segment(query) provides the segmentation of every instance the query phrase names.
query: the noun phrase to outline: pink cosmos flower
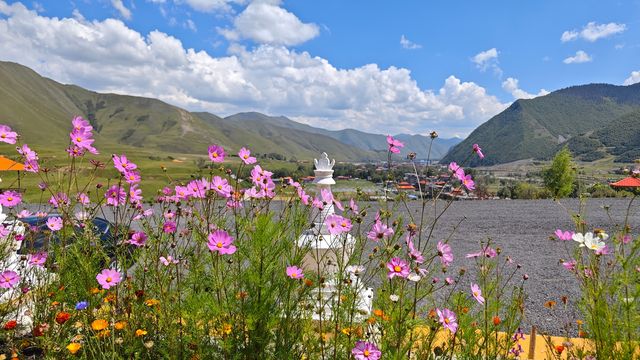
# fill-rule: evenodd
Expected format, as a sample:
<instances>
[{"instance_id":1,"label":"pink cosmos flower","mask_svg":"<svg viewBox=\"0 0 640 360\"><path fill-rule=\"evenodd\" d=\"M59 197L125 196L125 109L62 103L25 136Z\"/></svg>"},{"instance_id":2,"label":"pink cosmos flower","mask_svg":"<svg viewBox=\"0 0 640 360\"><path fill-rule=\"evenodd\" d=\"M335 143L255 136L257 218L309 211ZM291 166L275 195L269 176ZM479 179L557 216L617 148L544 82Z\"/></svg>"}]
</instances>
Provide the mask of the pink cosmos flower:
<instances>
[{"instance_id":1,"label":"pink cosmos flower","mask_svg":"<svg viewBox=\"0 0 640 360\"><path fill-rule=\"evenodd\" d=\"M115 155L112 155L112 159L114 164L114 166L119 172L123 174L128 171L131 171L137 169L137 165L134 163L130 162L124 154L119 156Z\"/></svg>"},{"instance_id":2,"label":"pink cosmos flower","mask_svg":"<svg viewBox=\"0 0 640 360\"><path fill-rule=\"evenodd\" d=\"M480 288L477 284L472 283L471 286L471 291L473 296L479 304L484 304L485 300L483 296L482 297L482 292Z\"/></svg>"},{"instance_id":3,"label":"pink cosmos flower","mask_svg":"<svg viewBox=\"0 0 640 360\"><path fill-rule=\"evenodd\" d=\"M392 153L400 153L400 148L404 147L404 144L390 135L387 135L388 151Z\"/></svg>"},{"instance_id":4,"label":"pink cosmos flower","mask_svg":"<svg viewBox=\"0 0 640 360\"><path fill-rule=\"evenodd\" d=\"M324 222L328 229L331 235L338 235L342 233L350 231L352 227L351 221L348 219L338 215L334 214L327 216Z\"/></svg>"},{"instance_id":5,"label":"pink cosmos flower","mask_svg":"<svg viewBox=\"0 0 640 360\"><path fill-rule=\"evenodd\" d=\"M392 228L388 228L385 224L380 221L376 221L372 227L372 229L368 232L367 237L371 240L377 242L382 239L386 239L394 235L394 231Z\"/></svg>"},{"instance_id":6,"label":"pink cosmos flower","mask_svg":"<svg viewBox=\"0 0 640 360\"><path fill-rule=\"evenodd\" d=\"M8 236L11 232L9 229L4 226L5 225L0 224L0 238L4 238Z\"/></svg>"},{"instance_id":7,"label":"pink cosmos flower","mask_svg":"<svg viewBox=\"0 0 640 360\"><path fill-rule=\"evenodd\" d=\"M175 186L175 195L177 199L182 200L186 200L192 195L190 190L188 187L182 186Z\"/></svg>"},{"instance_id":8,"label":"pink cosmos flower","mask_svg":"<svg viewBox=\"0 0 640 360\"><path fill-rule=\"evenodd\" d=\"M223 147L216 145L212 145L208 147L208 152L210 160L215 163L221 163L223 162L225 157L225 153Z\"/></svg>"},{"instance_id":9,"label":"pink cosmos flower","mask_svg":"<svg viewBox=\"0 0 640 360\"><path fill-rule=\"evenodd\" d=\"M65 206L69 204L69 198L66 193L61 192L54 195L52 195L48 202L55 208L57 208L61 206Z\"/></svg>"},{"instance_id":10,"label":"pink cosmos flower","mask_svg":"<svg viewBox=\"0 0 640 360\"><path fill-rule=\"evenodd\" d=\"M113 206L117 206L126 204L126 198L127 194L123 188L118 185L112 185L105 194L105 198L107 199L107 204Z\"/></svg>"},{"instance_id":11,"label":"pink cosmos flower","mask_svg":"<svg viewBox=\"0 0 640 360\"><path fill-rule=\"evenodd\" d=\"M63 226L63 222L62 218L58 217L50 217L49 219L48 217L46 224L48 228L52 231L57 231L61 230Z\"/></svg>"},{"instance_id":12,"label":"pink cosmos flower","mask_svg":"<svg viewBox=\"0 0 640 360\"><path fill-rule=\"evenodd\" d=\"M80 116L77 116L72 119L72 122L73 130L79 131L82 130L89 131L93 130L93 128L87 120Z\"/></svg>"},{"instance_id":13,"label":"pink cosmos flower","mask_svg":"<svg viewBox=\"0 0 640 360\"><path fill-rule=\"evenodd\" d=\"M249 150L243 147L244 148L241 148L238 154L238 155L243 162L248 165L256 163L256 158L251 156L251 154Z\"/></svg>"},{"instance_id":14,"label":"pink cosmos flower","mask_svg":"<svg viewBox=\"0 0 640 360\"><path fill-rule=\"evenodd\" d=\"M232 254L236 252L237 248L233 244L234 239L227 232L223 230L218 230L208 235L208 242L207 244L211 252L215 251L222 255L227 254Z\"/></svg>"},{"instance_id":15,"label":"pink cosmos flower","mask_svg":"<svg viewBox=\"0 0 640 360\"><path fill-rule=\"evenodd\" d=\"M463 179L461 179L462 183L465 187L467 190L471 191L475 189L475 184L473 180L472 179L471 175L465 175Z\"/></svg>"},{"instance_id":16,"label":"pink cosmos flower","mask_svg":"<svg viewBox=\"0 0 640 360\"><path fill-rule=\"evenodd\" d=\"M297 193L301 201L304 205L309 205L311 196L309 195L300 187L299 189L298 187Z\"/></svg>"},{"instance_id":17,"label":"pink cosmos flower","mask_svg":"<svg viewBox=\"0 0 640 360\"><path fill-rule=\"evenodd\" d=\"M323 201L318 198L313 198L312 202L312 206L320 210L323 210L324 206L324 205Z\"/></svg>"},{"instance_id":18,"label":"pink cosmos flower","mask_svg":"<svg viewBox=\"0 0 640 360\"><path fill-rule=\"evenodd\" d=\"M486 247L483 247L482 251L481 251L477 253L471 253L466 255L466 258L476 258L482 256L484 256L488 258L492 258L496 256L497 256L497 254L496 250L487 245Z\"/></svg>"},{"instance_id":19,"label":"pink cosmos flower","mask_svg":"<svg viewBox=\"0 0 640 360\"><path fill-rule=\"evenodd\" d=\"M575 259L570 261L564 262L562 264L564 268L570 271L575 271L577 263L577 262Z\"/></svg>"},{"instance_id":20,"label":"pink cosmos flower","mask_svg":"<svg viewBox=\"0 0 640 360\"><path fill-rule=\"evenodd\" d=\"M442 241L439 241L437 245L438 255L439 256L441 261L444 266L447 266L453 262L454 258L451 248L447 243L443 243Z\"/></svg>"},{"instance_id":21,"label":"pink cosmos flower","mask_svg":"<svg viewBox=\"0 0 640 360\"><path fill-rule=\"evenodd\" d=\"M70 134L71 141L77 148L84 149L92 153L97 153L97 151L92 145L95 140L91 137L93 136L90 131L80 130L73 130Z\"/></svg>"},{"instance_id":22,"label":"pink cosmos flower","mask_svg":"<svg viewBox=\"0 0 640 360\"><path fill-rule=\"evenodd\" d=\"M292 279L302 279L304 276L303 269L299 268L296 266L288 266L286 269L286 274Z\"/></svg>"},{"instance_id":23,"label":"pink cosmos flower","mask_svg":"<svg viewBox=\"0 0 640 360\"><path fill-rule=\"evenodd\" d=\"M12 130L9 126L5 125L0 125L0 142L4 142L10 144L15 144L18 136L16 132L12 131Z\"/></svg>"},{"instance_id":24,"label":"pink cosmos flower","mask_svg":"<svg viewBox=\"0 0 640 360\"><path fill-rule=\"evenodd\" d=\"M390 262L386 264L389 271L387 276L389 280L395 277L407 278L410 273L410 269L409 264L405 261L399 258L392 258Z\"/></svg>"},{"instance_id":25,"label":"pink cosmos flower","mask_svg":"<svg viewBox=\"0 0 640 360\"><path fill-rule=\"evenodd\" d=\"M25 160L28 161L37 160L39 159L37 154L35 151L31 150L27 144L23 144L22 147L18 147L17 149L18 153L24 156Z\"/></svg>"},{"instance_id":26,"label":"pink cosmos flower","mask_svg":"<svg viewBox=\"0 0 640 360\"><path fill-rule=\"evenodd\" d=\"M564 231L564 233L561 229L557 229L555 232L555 234L559 240L566 241L567 241L571 240L574 233L570 231Z\"/></svg>"},{"instance_id":27,"label":"pink cosmos flower","mask_svg":"<svg viewBox=\"0 0 640 360\"><path fill-rule=\"evenodd\" d=\"M125 180L128 184L136 184L140 182L141 181L141 177L139 173L139 172L132 170L130 171L125 171L123 175Z\"/></svg>"},{"instance_id":28,"label":"pink cosmos flower","mask_svg":"<svg viewBox=\"0 0 640 360\"><path fill-rule=\"evenodd\" d=\"M38 173L39 171L39 165L37 161L38 160L27 160L24 164L25 171L34 173Z\"/></svg>"},{"instance_id":29,"label":"pink cosmos flower","mask_svg":"<svg viewBox=\"0 0 640 360\"><path fill-rule=\"evenodd\" d=\"M631 235L627 234L622 237L622 242L623 244L627 244L631 242L632 240L632 239Z\"/></svg>"},{"instance_id":30,"label":"pink cosmos flower","mask_svg":"<svg viewBox=\"0 0 640 360\"><path fill-rule=\"evenodd\" d=\"M121 274L117 271L112 269L104 269L96 276L97 282L101 285L103 289L109 289L115 286L120 282L121 282L122 278Z\"/></svg>"},{"instance_id":31,"label":"pink cosmos flower","mask_svg":"<svg viewBox=\"0 0 640 360\"><path fill-rule=\"evenodd\" d=\"M465 174L463 168L459 166L456 162L451 162L448 167L449 170L453 172L454 175L457 179L462 181L463 178L464 180Z\"/></svg>"},{"instance_id":32,"label":"pink cosmos flower","mask_svg":"<svg viewBox=\"0 0 640 360\"><path fill-rule=\"evenodd\" d=\"M90 203L90 199L88 195L84 193L81 193L77 194L76 198L79 203L83 205L87 205Z\"/></svg>"},{"instance_id":33,"label":"pink cosmos flower","mask_svg":"<svg viewBox=\"0 0 640 360\"><path fill-rule=\"evenodd\" d=\"M48 256L47 252L36 252L38 253L31 254L29 255L29 259L28 263L33 266L38 266L43 267L46 261Z\"/></svg>"},{"instance_id":34,"label":"pink cosmos flower","mask_svg":"<svg viewBox=\"0 0 640 360\"><path fill-rule=\"evenodd\" d=\"M352 355L354 356L356 360L379 360L381 357L381 351L373 344L368 342L362 341L357 341L352 351Z\"/></svg>"},{"instance_id":35,"label":"pink cosmos flower","mask_svg":"<svg viewBox=\"0 0 640 360\"><path fill-rule=\"evenodd\" d=\"M484 154L483 154L482 150L478 144L473 144L473 152L474 152L478 155L480 159L482 159L484 158Z\"/></svg>"},{"instance_id":36,"label":"pink cosmos flower","mask_svg":"<svg viewBox=\"0 0 640 360\"><path fill-rule=\"evenodd\" d=\"M204 179L193 180L188 183L187 187L191 195L195 198L205 198L208 190L212 187L209 181L203 178Z\"/></svg>"},{"instance_id":37,"label":"pink cosmos flower","mask_svg":"<svg viewBox=\"0 0 640 360\"><path fill-rule=\"evenodd\" d=\"M448 330L455 334L458 327L457 320L456 316L454 312L446 308L442 309L444 310L436 309L436 312L439 318L440 323Z\"/></svg>"},{"instance_id":38,"label":"pink cosmos flower","mask_svg":"<svg viewBox=\"0 0 640 360\"><path fill-rule=\"evenodd\" d=\"M176 223L172 221L166 221L163 225L163 232L166 233L175 233L175 232L177 228Z\"/></svg>"},{"instance_id":39,"label":"pink cosmos flower","mask_svg":"<svg viewBox=\"0 0 640 360\"><path fill-rule=\"evenodd\" d=\"M355 213L358 213L359 208L358 207L357 203L353 200L355 199L350 199L349 206L350 210Z\"/></svg>"},{"instance_id":40,"label":"pink cosmos flower","mask_svg":"<svg viewBox=\"0 0 640 360\"><path fill-rule=\"evenodd\" d=\"M142 190L138 188L138 184L134 184L136 185L131 185L129 191L129 199L132 204L136 204L140 203L143 199L142 192Z\"/></svg>"},{"instance_id":41,"label":"pink cosmos flower","mask_svg":"<svg viewBox=\"0 0 640 360\"><path fill-rule=\"evenodd\" d=\"M165 266L169 266L171 264L175 264L179 263L179 260L175 259L170 255L169 254L166 258L163 256L162 255L159 259L161 263Z\"/></svg>"},{"instance_id":42,"label":"pink cosmos flower","mask_svg":"<svg viewBox=\"0 0 640 360\"><path fill-rule=\"evenodd\" d=\"M603 247L595 251L595 254L598 255L607 255L611 254L611 250L608 246L606 243Z\"/></svg>"},{"instance_id":43,"label":"pink cosmos flower","mask_svg":"<svg viewBox=\"0 0 640 360\"><path fill-rule=\"evenodd\" d=\"M17 205L21 202L22 198L20 194L17 192L9 190L10 191L4 191L4 192L0 194L0 203L2 206L9 207L13 207Z\"/></svg>"},{"instance_id":44,"label":"pink cosmos flower","mask_svg":"<svg viewBox=\"0 0 640 360\"><path fill-rule=\"evenodd\" d=\"M419 250L415 248L413 241L412 241L410 235L406 240L407 245L409 252L409 257L414 261L419 264L421 264L424 262L424 258L422 254Z\"/></svg>"},{"instance_id":45,"label":"pink cosmos flower","mask_svg":"<svg viewBox=\"0 0 640 360\"><path fill-rule=\"evenodd\" d=\"M333 202L334 198L332 193L330 189L322 188L321 191L321 197L323 201L324 202L328 204L334 203Z\"/></svg>"},{"instance_id":46,"label":"pink cosmos flower","mask_svg":"<svg viewBox=\"0 0 640 360\"><path fill-rule=\"evenodd\" d=\"M26 210L22 210L17 214L17 218L20 218L18 219L29 217L33 215L32 212L29 211L25 209Z\"/></svg>"},{"instance_id":47,"label":"pink cosmos flower","mask_svg":"<svg viewBox=\"0 0 640 360\"><path fill-rule=\"evenodd\" d=\"M147 236L144 232L134 232L131 236L131 238L127 242L137 247L141 247L144 246L148 237Z\"/></svg>"},{"instance_id":48,"label":"pink cosmos flower","mask_svg":"<svg viewBox=\"0 0 640 360\"><path fill-rule=\"evenodd\" d=\"M225 198L229 198L233 189L231 185L228 183L227 179L222 178L219 176L215 176L212 180L211 184L211 188L219 195Z\"/></svg>"},{"instance_id":49,"label":"pink cosmos flower","mask_svg":"<svg viewBox=\"0 0 640 360\"><path fill-rule=\"evenodd\" d=\"M0 288L8 289L13 287L20 281L20 277L16 272L9 270L7 270L1 273L0 274Z\"/></svg>"}]
</instances>

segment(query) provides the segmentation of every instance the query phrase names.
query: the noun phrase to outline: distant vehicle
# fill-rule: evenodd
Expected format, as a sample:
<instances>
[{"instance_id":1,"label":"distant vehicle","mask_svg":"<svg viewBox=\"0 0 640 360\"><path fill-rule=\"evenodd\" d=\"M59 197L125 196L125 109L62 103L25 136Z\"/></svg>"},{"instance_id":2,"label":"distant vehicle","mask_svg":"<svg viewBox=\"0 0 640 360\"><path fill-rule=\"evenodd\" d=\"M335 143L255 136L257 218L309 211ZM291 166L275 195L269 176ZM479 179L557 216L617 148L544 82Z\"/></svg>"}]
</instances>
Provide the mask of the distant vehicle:
<instances>
[{"instance_id":1,"label":"distant vehicle","mask_svg":"<svg viewBox=\"0 0 640 360\"><path fill-rule=\"evenodd\" d=\"M417 200L418 198L419 197L413 194L407 194L407 198L411 200Z\"/></svg>"}]
</instances>

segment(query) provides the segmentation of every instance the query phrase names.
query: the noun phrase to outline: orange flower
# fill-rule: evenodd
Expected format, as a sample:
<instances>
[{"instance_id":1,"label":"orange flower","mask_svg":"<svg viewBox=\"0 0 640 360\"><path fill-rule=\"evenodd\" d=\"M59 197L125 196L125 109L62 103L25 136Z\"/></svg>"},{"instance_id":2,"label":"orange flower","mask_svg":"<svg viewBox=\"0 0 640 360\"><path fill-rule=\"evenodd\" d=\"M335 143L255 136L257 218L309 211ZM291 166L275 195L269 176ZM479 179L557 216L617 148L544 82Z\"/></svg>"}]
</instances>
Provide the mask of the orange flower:
<instances>
[{"instance_id":1,"label":"orange flower","mask_svg":"<svg viewBox=\"0 0 640 360\"><path fill-rule=\"evenodd\" d=\"M11 320L6 323L5 324L3 328L5 329L3 330L10 330L14 329L17 325L17 321L15 320Z\"/></svg>"},{"instance_id":2,"label":"orange flower","mask_svg":"<svg viewBox=\"0 0 640 360\"><path fill-rule=\"evenodd\" d=\"M60 312L56 315L55 320L58 324L63 324L70 319L70 314L66 312Z\"/></svg>"},{"instance_id":3,"label":"orange flower","mask_svg":"<svg viewBox=\"0 0 640 360\"><path fill-rule=\"evenodd\" d=\"M463 307L461 311L463 314L467 314L469 312L469 308L467 307Z\"/></svg>"},{"instance_id":4,"label":"orange flower","mask_svg":"<svg viewBox=\"0 0 640 360\"><path fill-rule=\"evenodd\" d=\"M147 335L147 331L141 329L137 329L135 332L135 336L139 337Z\"/></svg>"},{"instance_id":5,"label":"orange flower","mask_svg":"<svg viewBox=\"0 0 640 360\"><path fill-rule=\"evenodd\" d=\"M555 351L559 354L560 354L564 351L565 347L562 345L556 345L555 347Z\"/></svg>"},{"instance_id":6,"label":"orange flower","mask_svg":"<svg viewBox=\"0 0 640 360\"><path fill-rule=\"evenodd\" d=\"M117 330L121 330L125 328L127 323L125 322L127 321L119 321L114 324L114 328Z\"/></svg>"},{"instance_id":7,"label":"orange flower","mask_svg":"<svg viewBox=\"0 0 640 360\"><path fill-rule=\"evenodd\" d=\"M53 301L51 305L53 307L55 307L59 305L60 303L57 301Z\"/></svg>"},{"instance_id":8,"label":"orange flower","mask_svg":"<svg viewBox=\"0 0 640 360\"><path fill-rule=\"evenodd\" d=\"M160 301L155 299L147 299L149 300L145 300L145 305L146 305L150 307L157 305L161 302Z\"/></svg>"},{"instance_id":9,"label":"orange flower","mask_svg":"<svg viewBox=\"0 0 640 360\"><path fill-rule=\"evenodd\" d=\"M81 346L81 344L73 342L66 346L70 353L74 355L80 350Z\"/></svg>"},{"instance_id":10,"label":"orange flower","mask_svg":"<svg viewBox=\"0 0 640 360\"><path fill-rule=\"evenodd\" d=\"M95 287L91 289L90 288L90 292L95 295L96 293L97 295L100 291L101 290Z\"/></svg>"},{"instance_id":11,"label":"orange flower","mask_svg":"<svg viewBox=\"0 0 640 360\"><path fill-rule=\"evenodd\" d=\"M114 293L110 293L104 298L104 302L112 302L116 300L116 295Z\"/></svg>"},{"instance_id":12,"label":"orange flower","mask_svg":"<svg viewBox=\"0 0 640 360\"><path fill-rule=\"evenodd\" d=\"M378 309L374 309L374 311L373 312L375 316L381 317L385 314L384 313L382 310Z\"/></svg>"},{"instance_id":13,"label":"orange flower","mask_svg":"<svg viewBox=\"0 0 640 360\"><path fill-rule=\"evenodd\" d=\"M576 320L577 325L579 326L583 325L583 321L581 320Z\"/></svg>"},{"instance_id":14,"label":"orange flower","mask_svg":"<svg viewBox=\"0 0 640 360\"><path fill-rule=\"evenodd\" d=\"M103 338L108 337L111 335L110 330L106 329L101 331L97 334L98 339L99 338Z\"/></svg>"},{"instance_id":15,"label":"orange flower","mask_svg":"<svg viewBox=\"0 0 640 360\"><path fill-rule=\"evenodd\" d=\"M496 315L497 316L494 316L492 320L494 325L494 326L498 326L501 322L501 321L500 317Z\"/></svg>"},{"instance_id":16,"label":"orange flower","mask_svg":"<svg viewBox=\"0 0 640 360\"><path fill-rule=\"evenodd\" d=\"M304 281L305 285L309 287L313 286L313 281L309 279L305 279Z\"/></svg>"},{"instance_id":17,"label":"orange flower","mask_svg":"<svg viewBox=\"0 0 640 360\"><path fill-rule=\"evenodd\" d=\"M587 333L585 331L581 330L578 332L578 336L581 338L585 338L587 337Z\"/></svg>"},{"instance_id":18,"label":"orange flower","mask_svg":"<svg viewBox=\"0 0 640 360\"><path fill-rule=\"evenodd\" d=\"M556 304L556 302L551 300L546 302L545 302L544 306L550 309L554 307Z\"/></svg>"},{"instance_id":19,"label":"orange flower","mask_svg":"<svg viewBox=\"0 0 640 360\"><path fill-rule=\"evenodd\" d=\"M108 327L108 323L106 320L102 319L96 319L98 320L94 320L91 324L92 329L95 331L100 331L105 329Z\"/></svg>"}]
</instances>

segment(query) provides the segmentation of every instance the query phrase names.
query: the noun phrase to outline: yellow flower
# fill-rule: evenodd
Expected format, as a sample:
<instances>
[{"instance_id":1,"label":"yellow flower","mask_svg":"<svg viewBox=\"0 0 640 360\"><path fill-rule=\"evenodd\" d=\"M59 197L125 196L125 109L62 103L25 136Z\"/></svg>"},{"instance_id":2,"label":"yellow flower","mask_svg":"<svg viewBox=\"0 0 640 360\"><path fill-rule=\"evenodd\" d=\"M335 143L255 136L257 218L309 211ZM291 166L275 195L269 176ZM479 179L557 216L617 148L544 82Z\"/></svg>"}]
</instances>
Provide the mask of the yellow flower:
<instances>
[{"instance_id":1,"label":"yellow flower","mask_svg":"<svg viewBox=\"0 0 640 360\"><path fill-rule=\"evenodd\" d=\"M127 321L119 321L114 324L114 328L117 330L121 330L125 328L127 323L125 322Z\"/></svg>"},{"instance_id":2,"label":"yellow flower","mask_svg":"<svg viewBox=\"0 0 640 360\"><path fill-rule=\"evenodd\" d=\"M116 299L116 295L113 293L109 293L104 299L103 301L106 303L115 301Z\"/></svg>"},{"instance_id":3,"label":"yellow flower","mask_svg":"<svg viewBox=\"0 0 640 360\"><path fill-rule=\"evenodd\" d=\"M81 348L81 344L73 342L66 346L70 353L75 355L80 349Z\"/></svg>"},{"instance_id":4,"label":"yellow flower","mask_svg":"<svg viewBox=\"0 0 640 360\"><path fill-rule=\"evenodd\" d=\"M98 294L101 290L95 287L91 289L90 288L90 292L93 294Z\"/></svg>"},{"instance_id":5,"label":"yellow flower","mask_svg":"<svg viewBox=\"0 0 640 360\"><path fill-rule=\"evenodd\" d=\"M147 331L141 329L137 329L135 332L135 334L138 338L139 337L143 336L147 334Z\"/></svg>"},{"instance_id":6,"label":"yellow flower","mask_svg":"<svg viewBox=\"0 0 640 360\"><path fill-rule=\"evenodd\" d=\"M161 302L160 301L155 299L149 299L145 301L145 305L149 306L150 307L157 305Z\"/></svg>"},{"instance_id":7,"label":"yellow flower","mask_svg":"<svg viewBox=\"0 0 640 360\"><path fill-rule=\"evenodd\" d=\"M108 327L108 323L106 320L102 319L96 319L98 320L94 320L91 324L91 326L93 330L98 331L106 329Z\"/></svg>"},{"instance_id":8,"label":"yellow flower","mask_svg":"<svg viewBox=\"0 0 640 360\"><path fill-rule=\"evenodd\" d=\"M98 339L99 338L103 338L108 337L111 335L110 330L106 329L101 331L97 334Z\"/></svg>"},{"instance_id":9,"label":"yellow flower","mask_svg":"<svg viewBox=\"0 0 640 360\"><path fill-rule=\"evenodd\" d=\"M349 327L345 327L347 328L343 328L341 331L343 334L348 336L349 334L350 336L351 330Z\"/></svg>"},{"instance_id":10,"label":"yellow flower","mask_svg":"<svg viewBox=\"0 0 640 360\"><path fill-rule=\"evenodd\" d=\"M230 324L226 323L224 323L223 326L223 333L227 335L229 335L230 334L232 330L232 326Z\"/></svg>"}]
</instances>

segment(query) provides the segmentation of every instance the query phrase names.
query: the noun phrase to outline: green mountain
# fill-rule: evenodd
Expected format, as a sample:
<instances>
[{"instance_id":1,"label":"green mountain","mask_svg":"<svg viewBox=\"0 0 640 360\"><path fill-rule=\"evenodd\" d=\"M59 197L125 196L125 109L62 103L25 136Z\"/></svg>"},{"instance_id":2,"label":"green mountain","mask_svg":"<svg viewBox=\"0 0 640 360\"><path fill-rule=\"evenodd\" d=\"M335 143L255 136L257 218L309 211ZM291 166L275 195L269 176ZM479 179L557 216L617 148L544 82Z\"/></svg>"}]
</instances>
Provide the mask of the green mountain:
<instances>
[{"instance_id":1,"label":"green mountain","mask_svg":"<svg viewBox=\"0 0 640 360\"><path fill-rule=\"evenodd\" d=\"M368 133L353 129L335 130L328 130L314 127L296 122L282 116L278 117L273 117L254 112L245 112L230 116L224 119L248 126L259 126L266 125L299 130L311 133L324 135L337 140L342 143L364 150L374 152L385 156L387 150L386 135ZM429 137L418 135L399 134L394 136L406 144L399 156L404 157L410 152L415 152L418 158L426 159L429 153L429 145L431 141ZM439 159L443 157L451 147L463 140L456 138L445 139L441 138L436 138L433 142L430 155L430 159Z\"/></svg>"},{"instance_id":2,"label":"green mountain","mask_svg":"<svg viewBox=\"0 0 640 360\"><path fill-rule=\"evenodd\" d=\"M517 100L508 108L477 128L463 141L451 149L441 162L454 161L469 165L491 165L532 158L549 158L569 139L569 145L579 142L587 146L588 138L602 143L601 147L602 155L610 154L619 156L632 156L627 152L633 150L626 144L612 145L616 140L604 140L608 131L620 128L623 120L633 123L633 119L637 119L637 111L640 111L640 84L625 86L619 86L604 84L590 84L563 89L538 98ZM471 155L472 146L475 142L481 146L486 156L482 161ZM585 158L592 159L598 154L590 154ZM612 150L610 146L617 146L616 151ZM591 147L599 144L591 143Z\"/></svg>"}]
</instances>

